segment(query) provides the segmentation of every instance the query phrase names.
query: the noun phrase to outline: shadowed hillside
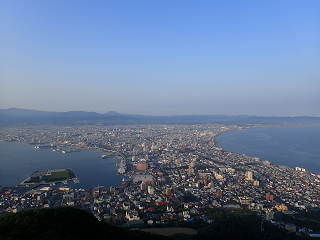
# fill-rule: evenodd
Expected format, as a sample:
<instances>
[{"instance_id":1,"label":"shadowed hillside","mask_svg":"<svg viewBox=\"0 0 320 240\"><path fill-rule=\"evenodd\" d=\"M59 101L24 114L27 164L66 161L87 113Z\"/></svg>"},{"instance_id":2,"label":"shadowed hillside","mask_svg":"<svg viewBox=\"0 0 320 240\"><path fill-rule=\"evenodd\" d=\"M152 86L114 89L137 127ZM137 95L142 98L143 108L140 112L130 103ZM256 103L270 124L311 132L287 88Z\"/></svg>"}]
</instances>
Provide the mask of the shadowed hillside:
<instances>
[{"instance_id":1,"label":"shadowed hillside","mask_svg":"<svg viewBox=\"0 0 320 240\"><path fill-rule=\"evenodd\" d=\"M267 240L284 239L309 239L311 238L298 236L294 233L289 234L284 230L269 223L263 222L263 231L261 231L261 220L254 215L249 215L235 216L228 214L217 215L213 224L204 224L204 222L185 223L183 227L188 227L198 229L197 235L186 235L164 236L148 233L141 231L131 231L124 228L116 227L108 224L102 221L98 221L94 216L85 211L74 208L66 207L55 208L32 210L10 214L0 217L0 240L17 239L23 239L27 240L36 239L104 239L112 240L115 239L119 240L121 239L132 240L136 239L143 240L169 240L173 239L196 240L223 240L227 239L248 240L258 240L263 239Z\"/></svg>"},{"instance_id":2,"label":"shadowed hillside","mask_svg":"<svg viewBox=\"0 0 320 240\"><path fill-rule=\"evenodd\" d=\"M146 240L151 238L155 240L165 239L164 237L139 231L132 231L108 225L104 222L100 222L91 214L85 211L74 208L69 208L59 207L56 208L32 210L6 215L0 218L0 239L23 239L27 240L32 239L60 239L106 239L110 240L117 239L137 239Z\"/></svg>"}]
</instances>

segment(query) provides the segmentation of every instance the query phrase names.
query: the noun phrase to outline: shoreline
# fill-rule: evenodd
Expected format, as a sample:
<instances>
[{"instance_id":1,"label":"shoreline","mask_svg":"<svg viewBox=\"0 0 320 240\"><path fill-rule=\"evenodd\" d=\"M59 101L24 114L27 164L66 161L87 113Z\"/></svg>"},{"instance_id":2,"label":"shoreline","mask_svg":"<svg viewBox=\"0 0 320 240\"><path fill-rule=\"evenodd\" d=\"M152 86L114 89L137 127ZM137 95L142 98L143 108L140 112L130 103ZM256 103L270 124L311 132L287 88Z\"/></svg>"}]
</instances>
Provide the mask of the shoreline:
<instances>
[{"instance_id":1,"label":"shoreline","mask_svg":"<svg viewBox=\"0 0 320 240\"><path fill-rule=\"evenodd\" d=\"M7 141L2 144L3 154L7 157L2 160L10 158L13 161L6 160L3 165L4 169L8 169L8 173L0 176L0 185L5 186L25 186L20 184L29 176L36 171L43 169L64 169L71 168L74 172L77 178L71 178L67 180L67 184L74 186L78 185L78 188L94 188L99 183L109 187L109 182L111 186L120 184L124 176L118 176L117 171L118 169L116 165L117 159L113 157L101 161L101 151L94 149L86 149L86 151L76 152L68 154L56 153L49 149L38 150L34 148L25 141ZM96 177L90 177L87 172L93 173L94 172L100 172ZM60 154L63 159L67 161L54 160L56 159L60 159ZM26 163L28 164L28 168L21 168ZM42 183L48 187L51 183ZM63 181L55 183L59 186ZM32 186L34 184L30 183L26 185ZM44 161L48 156L48 162ZM11 164L12 161L18 164ZM7 146L5 151L3 146ZM103 166L104 172L100 166ZM43 150L45 153L40 154ZM103 176L107 173L107 177ZM31 168L29 163L29 161L31 164ZM16 152L19 153L17 156Z\"/></svg>"},{"instance_id":2,"label":"shoreline","mask_svg":"<svg viewBox=\"0 0 320 240\"><path fill-rule=\"evenodd\" d=\"M222 147L217 145L218 142L217 139L219 135L229 131L248 130L248 129L261 128L270 128L293 127L305 127L316 126L320 126L320 124L314 123L312 124L301 124L283 125L279 125L273 126L269 125L265 126L264 125L243 127L238 127L241 129L228 129L222 132L221 132L214 136L214 146L220 148L221 148L225 151L228 151L222 148Z\"/></svg>"},{"instance_id":3,"label":"shoreline","mask_svg":"<svg viewBox=\"0 0 320 240\"><path fill-rule=\"evenodd\" d=\"M245 153L241 153L236 151L227 150L221 146L219 144L218 137L222 134L230 131L234 131L237 130L237 131L241 130L245 130L257 128L263 129L268 128L283 128L292 127L296 128L303 127L310 127L315 126L320 127L320 125L318 124L303 124L305 125L300 125L272 126L251 127L248 127L244 129L232 129L224 131L218 134L214 137L214 146L223 150L223 151L237 154L241 155L244 154L249 157L253 157L251 158L257 157L261 160L259 161L269 161L271 164L283 167L294 169L299 166L291 167L281 163L276 163L272 160L266 159L264 159L258 156L256 156L256 154ZM310 170L306 170L306 172L308 172L311 174L315 174L320 176L320 172L318 173L311 172ZM253 152L253 148L248 147L249 151L252 150ZM301 164L300 167L302 168L306 169L305 167L301 167L304 164Z\"/></svg>"}]
</instances>

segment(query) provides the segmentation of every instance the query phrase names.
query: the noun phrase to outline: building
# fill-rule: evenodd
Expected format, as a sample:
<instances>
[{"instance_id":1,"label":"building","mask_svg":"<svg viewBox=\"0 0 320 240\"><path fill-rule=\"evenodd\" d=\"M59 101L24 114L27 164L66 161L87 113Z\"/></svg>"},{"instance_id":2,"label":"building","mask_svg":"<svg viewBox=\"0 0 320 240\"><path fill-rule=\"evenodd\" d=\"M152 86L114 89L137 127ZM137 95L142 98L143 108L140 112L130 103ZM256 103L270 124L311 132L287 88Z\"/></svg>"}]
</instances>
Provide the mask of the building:
<instances>
[{"instance_id":1,"label":"building","mask_svg":"<svg viewBox=\"0 0 320 240\"><path fill-rule=\"evenodd\" d=\"M168 189L166 189L166 195L169 196L171 195L171 191L168 187Z\"/></svg>"},{"instance_id":2,"label":"building","mask_svg":"<svg viewBox=\"0 0 320 240\"><path fill-rule=\"evenodd\" d=\"M156 181L153 177L151 180L151 184L154 185L156 184Z\"/></svg>"},{"instance_id":3,"label":"building","mask_svg":"<svg viewBox=\"0 0 320 240\"><path fill-rule=\"evenodd\" d=\"M247 171L246 174L247 179L249 180L253 180L253 175L251 171Z\"/></svg>"},{"instance_id":4,"label":"building","mask_svg":"<svg viewBox=\"0 0 320 240\"><path fill-rule=\"evenodd\" d=\"M181 152L190 152L192 150L190 148L186 147L182 147L181 150Z\"/></svg>"},{"instance_id":5,"label":"building","mask_svg":"<svg viewBox=\"0 0 320 240\"><path fill-rule=\"evenodd\" d=\"M201 183L203 186L207 186L208 184L207 180L206 179L202 179L201 182Z\"/></svg>"},{"instance_id":6,"label":"building","mask_svg":"<svg viewBox=\"0 0 320 240\"><path fill-rule=\"evenodd\" d=\"M103 186L99 186L99 183L98 186L93 189L93 196L96 197L100 196L100 192L102 191L104 187Z\"/></svg>"},{"instance_id":7,"label":"building","mask_svg":"<svg viewBox=\"0 0 320 240\"><path fill-rule=\"evenodd\" d=\"M153 179L152 175L144 174L138 174L134 176L133 182L141 182L139 181L144 182L151 182L152 185L152 179Z\"/></svg>"},{"instance_id":8,"label":"building","mask_svg":"<svg viewBox=\"0 0 320 240\"><path fill-rule=\"evenodd\" d=\"M295 167L296 172L297 171L300 171L305 172L306 170L306 169L298 167Z\"/></svg>"},{"instance_id":9,"label":"building","mask_svg":"<svg viewBox=\"0 0 320 240\"><path fill-rule=\"evenodd\" d=\"M154 188L150 186L148 186L148 193L152 195L154 194Z\"/></svg>"},{"instance_id":10,"label":"building","mask_svg":"<svg viewBox=\"0 0 320 240\"><path fill-rule=\"evenodd\" d=\"M274 212L271 210L267 210L265 214L266 214L266 220L269 221L273 219L274 219Z\"/></svg>"},{"instance_id":11,"label":"building","mask_svg":"<svg viewBox=\"0 0 320 240\"><path fill-rule=\"evenodd\" d=\"M285 225L285 229L288 231L292 232L296 232L296 226L295 225L290 223L286 223Z\"/></svg>"},{"instance_id":12,"label":"building","mask_svg":"<svg viewBox=\"0 0 320 240\"><path fill-rule=\"evenodd\" d=\"M135 220L139 220L140 218L137 211L135 210L130 210L126 211L126 219L128 219L130 221Z\"/></svg>"},{"instance_id":13,"label":"building","mask_svg":"<svg viewBox=\"0 0 320 240\"><path fill-rule=\"evenodd\" d=\"M188 169L188 171L190 174L194 174L194 170L191 165L190 165Z\"/></svg>"},{"instance_id":14,"label":"building","mask_svg":"<svg viewBox=\"0 0 320 240\"><path fill-rule=\"evenodd\" d=\"M240 204L245 205L250 205L250 198L246 197L240 197Z\"/></svg>"},{"instance_id":15,"label":"building","mask_svg":"<svg viewBox=\"0 0 320 240\"><path fill-rule=\"evenodd\" d=\"M167 183L166 182L166 179L164 177L160 179L160 183L163 184Z\"/></svg>"},{"instance_id":16,"label":"building","mask_svg":"<svg viewBox=\"0 0 320 240\"><path fill-rule=\"evenodd\" d=\"M145 160L141 160L143 161L138 162L136 166L136 169L142 171L143 171L147 170L148 166L148 164Z\"/></svg>"},{"instance_id":17,"label":"building","mask_svg":"<svg viewBox=\"0 0 320 240\"><path fill-rule=\"evenodd\" d=\"M115 187L111 186L110 189L110 194L114 194L115 190Z\"/></svg>"},{"instance_id":18,"label":"building","mask_svg":"<svg viewBox=\"0 0 320 240\"><path fill-rule=\"evenodd\" d=\"M278 204L274 207L279 211L287 211L288 209L286 205L284 204Z\"/></svg>"},{"instance_id":19,"label":"building","mask_svg":"<svg viewBox=\"0 0 320 240\"><path fill-rule=\"evenodd\" d=\"M269 193L267 193L266 196L266 200L269 201L273 201L274 199L273 195L272 195Z\"/></svg>"},{"instance_id":20,"label":"building","mask_svg":"<svg viewBox=\"0 0 320 240\"><path fill-rule=\"evenodd\" d=\"M122 207L123 207L124 210L130 210L130 203L128 202L124 202Z\"/></svg>"}]
</instances>

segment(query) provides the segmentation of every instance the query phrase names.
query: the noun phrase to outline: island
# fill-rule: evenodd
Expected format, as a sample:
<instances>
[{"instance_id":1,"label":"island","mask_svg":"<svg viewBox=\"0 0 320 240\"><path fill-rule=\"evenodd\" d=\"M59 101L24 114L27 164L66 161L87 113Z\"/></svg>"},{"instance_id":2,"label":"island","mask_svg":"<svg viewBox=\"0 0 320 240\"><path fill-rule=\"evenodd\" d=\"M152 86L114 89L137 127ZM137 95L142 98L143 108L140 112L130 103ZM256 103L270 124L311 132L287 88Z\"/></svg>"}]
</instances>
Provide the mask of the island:
<instances>
[{"instance_id":1,"label":"island","mask_svg":"<svg viewBox=\"0 0 320 240\"><path fill-rule=\"evenodd\" d=\"M80 183L79 179L69 167L68 169L64 169L48 170L37 171L32 174L20 183L17 185L20 186L34 184L48 184L53 185L57 182L65 182L73 180L75 184L76 183Z\"/></svg>"}]
</instances>

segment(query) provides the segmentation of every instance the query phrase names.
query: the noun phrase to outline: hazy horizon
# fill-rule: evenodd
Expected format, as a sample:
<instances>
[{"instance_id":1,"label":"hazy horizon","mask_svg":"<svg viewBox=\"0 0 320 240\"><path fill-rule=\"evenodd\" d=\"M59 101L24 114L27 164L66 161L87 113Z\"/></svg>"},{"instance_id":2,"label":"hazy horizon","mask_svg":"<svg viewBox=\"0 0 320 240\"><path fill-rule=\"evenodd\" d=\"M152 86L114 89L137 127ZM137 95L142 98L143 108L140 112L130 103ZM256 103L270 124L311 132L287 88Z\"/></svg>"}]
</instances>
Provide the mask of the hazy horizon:
<instances>
[{"instance_id":1,"label":"hazy horizon","mask_svg":"<svg viewBox=\"0 0 320 240\"><path fill-rule=\"evenodd\" d=\"M318 117L316 116L307 115L295 116L286 116L264 115L256 115L240 114L234 115L236 114L186 114L174 115L176 114L168 115L162 115L142 114L128 113L115 111L111 110L107 112L102 112L88 111L78 110L58 111L50 111L31 109L16 108L12 108L2 109L0 107L0 110L17 110L36 111L52 113L60 113L79 112L93 113L104 114L111 114L113 113L123 115L134 115L149 116L160 117L164 117L169 116L167 117L174 116L219 116L238 117L244 116L253 117L274 117L278 118L287 117L293 117L291 118L298 117Z\"/></svg>"},{"instance_id":2,"label":"hazy horizon","mask_svg":"<svg viewBox=\"0 0 320 240\"><path fill-rule=\"evenodd\" d=\"M113 111L125 114L136 114L157 116L180 115L246 115L269 116L313 116L320 117L320 1L248 1L244 2L234 1L133 1L81 1L0 1L1 50L0 59L0 109L16 108L55 112L84 111L102 113Z\"/></svg>"}]
</instances>

